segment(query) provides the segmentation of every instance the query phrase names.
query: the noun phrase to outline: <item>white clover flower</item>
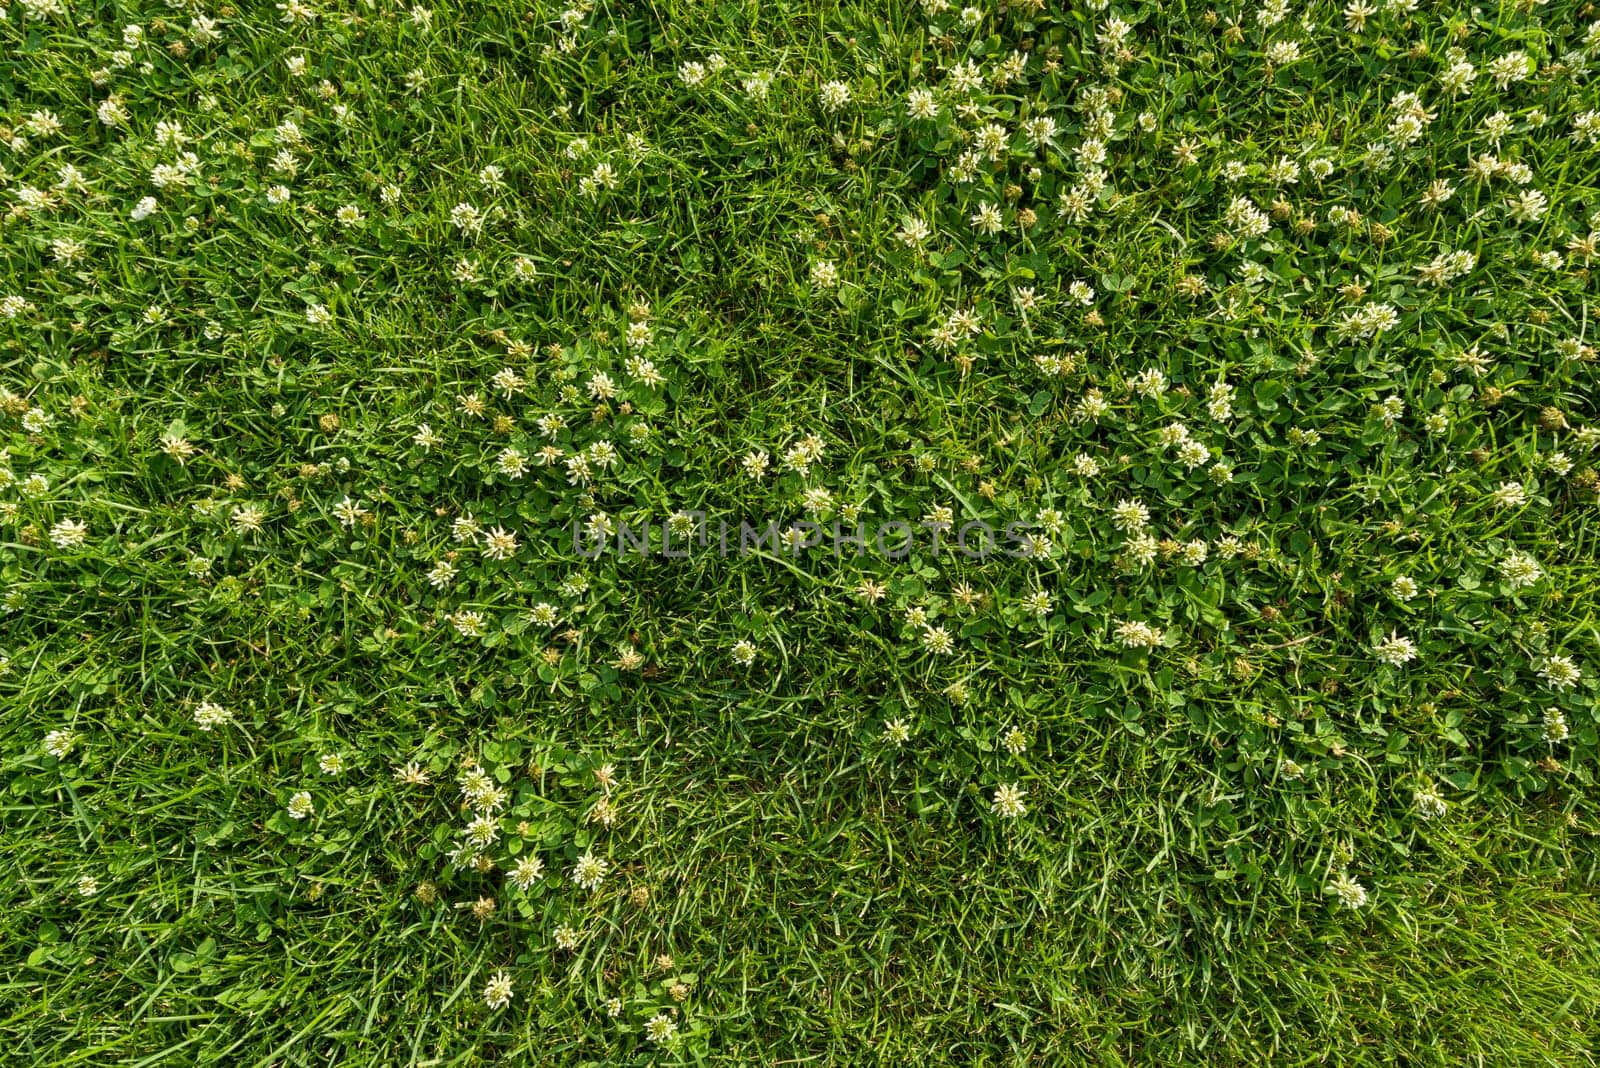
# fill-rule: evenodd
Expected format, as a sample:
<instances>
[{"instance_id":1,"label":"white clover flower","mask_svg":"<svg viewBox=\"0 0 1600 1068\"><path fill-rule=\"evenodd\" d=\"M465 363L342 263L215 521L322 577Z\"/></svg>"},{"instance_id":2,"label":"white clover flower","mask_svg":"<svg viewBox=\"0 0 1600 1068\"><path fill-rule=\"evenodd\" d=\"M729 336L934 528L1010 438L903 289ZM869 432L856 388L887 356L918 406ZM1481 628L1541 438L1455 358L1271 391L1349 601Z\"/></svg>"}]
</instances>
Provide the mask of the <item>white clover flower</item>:
<instances>
[{"instance_id":1,"label":"white clover flower","mask_svg":"<svg viewBox=\"0 0 1600 1068\"><path fill-rule=\"evenodd\" d=\"M1443 816L1447 810L1446 802L1432 783L1424 783L1415 790L1413 794L1414 805L1419 816L1425 820L1431 820Z\"/></svg>"},{"instance_id":2,"label":"white clover flower","mask_svg":"<svg viewBox=\"0 0 1600 1068\"><path fill-rule=\"evenodd\" d=\"M1558 690L1566 690L1574 688L1582 678L1582 671L1571 658L1559 655L1552 655L1544 658L1538 668L1538 674L1551 687Z\"/></svg>"},{"instance_id":3,"label":"white clover flower","mask_svg":"<svg viewBox=\"0 0 1600 1068\"><path fill-rule=\"evenodd\" d=\"M1005 818L1011 819L1018 818L1026 814L1027 810L1024 800L1024 792L1018 784L1003 784L994 791L991 806L992 812Z\"/></svg>"},{"instance_id":4,"label":"white clover flower","mask_svg":"<svg viewBox=\"0 0 1600 1068\"><path fill-rule=\"evenodd\" d=\"M491 812L482 812L469 821L463 832L465 838L475 850L481 851L490 847L498 841L500 833L499 819Z\"/></svg>"},{"instance_id":5,"label":"white clover flower","mask_svg":"<svg viewBox=\"0 0 1600 1068\"><path fill-rule=\"evenodd\" d=\"M125 125L128 120L128 113L120 98L113 95L100 103L97 107L96 112L99 121L108 128L115 128Z\"/></svg>"},{"instance_id":6,"label":"white clover flower","mask_svg":"<svg viewBox=\"0 0 1600 1068\"><path fill-rule=\"evenodd\" d=\"M450 212L451 223L464 235L475 235L481 232L485 221L485 216L477 207L469 203L462 202L455 205Z\"/></svg>"},{"instance_id":7,"label":"white clover flower","mask_svg":"<svg viewBox=\"0 0 1600 1068\"><path fill-rule=\"evenodd\" d=\"M543 875L544 865L542 859L536 855L531 854L521 857L509 872L508 879L517 889L525 891L530 889Z\"/></svg>"},{"instance_id":8,"label":"white clover flower","mask_svg":"<svg viewBox=\"0 0 1600 1068\"><path fill-rule=\"evenodd\" d=\"M1154 562L1159 552L1159 541L1147 532L1142 532L1129 537L1124 544L1124 553L1128 561L1136 567L1146 567Z\"/></svg>"},{"instance_id":9,"label":"white clover flower","mask_svg":"<svg viewBox=\"0 0 1600 1068\"><path fill-rule=\"evenodd\" d=\"M968 221L973 228L983 233L991 235L998 233L1003 227L1003 216L998 206L992 203L986 202L980 204L976 212L970 216Z\"/></svg>"},{"instance_id":10,"label":"white clover flower","mask_svg":"<svg viewBox=\"0 0 1600 1068\"><path fill-rule=\"evenodd\" d=\"M1300 58L1300 47L1298 41L1288 40L1280 40L1270 43L1265 52L1265 56L1269 64L1274 67L1283 67L1295 62Z\"/></svg>"},{"instance_id":11,"label":"white clover flower","mask_svg":"<svg viewBox=\"0 0 1600 1068\"><path fill-rule=\"evenodd\" d=\"M1507 210L1511 217L1518 222L1535 222L1543 217L1549 205L1548 198L1537 189L1526 189L1508 197Z\"/></svg>"},{"instance_id":12,"label":"white clover flower","mask_svg":"<svg viewBox=\"0 0 1600 1068\"><path fill-rule=\"evenodd\" d=\"M57 729L47 733L44 740L45 751L51 756L58 760L63 760L68 756L76 744L77 736L69 730Z\"/></svg>"},{"instance_id":13,"label":"white clover flower","mask_svg":"<svg viewBox=\"0 0 1600 1068\"><path fill-rule=\"evenodd\" d=\"M471 638L481 637L485 631L487 620L483 613L475 610L459 609L446 617L452 626L462 637Z\"/></svg>"},{"instance_id":14,"label":"white clover flower","mask_svg":"<svg viewBox=\"0 0 1600 1068\"><path fill-rule=\"evenodd\" d=\"M347 495L333 507L333 513L343 527L352 528L365 519L370 513L355 500Z\"/></svg>"},{"instance_id":15,"label":"white clover flower","mask_svg":"<svg viewBox=\"0 0 1600 1068\"><path fill-rule=\"evenodd\" d=\"M1120 644L1127 648L1139 648L1152 649L1161 645L1164 639L1164 632L1162 628L1155 627L1141 621L1120 621L1114 629L1115 636Z\"/></svg>"},{"instance_id":16,"label":"white clover flower","mask_svg":"<svg viewBox=\"0 0 1600 1068\"><path fill-rule=\"evenodd\" d=\"M571 876L574 883L585 890L592 891L599 889L610 867L609 862L603 858L596 857L590 852L586 851L575 863Z\"/></svg>"},{"instance_id":17,"label":"white clover flower","mask_svg":"<svg viewBox=\"0 0 1600 1068\"><path fill-rule=\"evenodd\" d=\"M1547 707L1543 713L1541 726L1544 740L1551 744L1559 743L1568 739L1570 732L1564 713L1557 707Z\"/></svg>"},{"instance_id":18,"label":"white clover flower","mask_svg":"<svg viewBox=\"0 0 1600 1068\"><path fill-rule=\"evenodd\" d=\"M1359 909L1368 902L1368 891L1346 872L1342 872L1330 882L1327 890L1334 895L1342 906L1352 909Z\"/></svg>"},{"instance_id":19,"label":"white clover flower","mask_svg":"<svg viewBox=\"0 0 1600 1068\"><path fill-rule=\"evenodd\" d=\"M747 96L756 101L765 101L776 77L770 72L758 72L743 79L740 86Z\"/></svg>"},{"instance_id":20,"label":"white clover flower","mask_svg":"<svg viewBox=\"0 0 1600 1068\"><path fill-rule=\"evenodd\" d=\"M1402 666L1417 657L1417 647L1412 640L1392 632L1390 636L1374 644L1373 653L1381 661L1392 666Z\"/></svg>"},{"instance_id":21,"label":"white clover flower","mask_svg":"<svg viewBox=\"0 0 1600 1068\"><path fill-rule=\"evenodd\" d=\"M1521 589L1535 584L1543 575L1541 567L1531 555L1518 551L1513 551L1500 563L1499 568L1510 589Z\"/></svg>"},{"instance_id":22,"label":"white clover flower","mask_svg":"<svg viewBox=\"0 0 1600 1068\"><path fill-rule=\"evenodd\" d=\"M1125 532L1135 532L1145 528L1149 521L1149 511L1143 503L1137 500L1121 500L1111 508L1111 521L1118 530Z\"/></svg>"},{"instance_id":23,"label":"white clover flower","mask_svg":"<svg viewBox=\"0 0 1600 1068\"><path fill-rule=\"evenodd\" d=\"M1497 506L1505 508L1520 506L1528 502L1528 495L1522 483L1513 481L1504 481L1490 494L1490 498Z\"/></svg>"},{"instance_id":24,"label":"white clover flower","mask_svg":"<svg viewBox=\"0 0 1600 1068\"><path fill-rule=\"evenodd\" d=\"M645 1035L648 1041L657 1044L664 1044L673 1041L678 1026L666 1013L657 1013L645 1023Z\"/></svg>"},{"instance_id":25,"label":"white clover flower","mask_svg":"<svg viewBox=\"0 0 1600 1068\"><path fill-rule=\"evenodd\" d=\"M819 92L819 101L824 111L831 113L835 112L844 107L851 100L851 93L848 85L840 81L828 81L821 86Z\"/></svg>"},{"instance_id":26,"label":"white clover flower","mask_svg":"<svg viewBox=\"0 0 1600 1068\"><path fill-rule=\"evenodd\" d=\"M88 528L86 524L72 519L62 519L52 526L50 533L51 542L59 548L66 549L81 547L88 537Z\"/></svg>"},{"instance_id":27,"label":"white clover flower","mask_svg":"<svg viewBox=\"0 0 1600 1068\"><path fill-rule=\"evenodd\" d=\"M516 554L518 546L515 534L497 526L484 534L483 556L500 562L509 559Z\"/></svg>"},{"instance_id":28,"label":"white clover flower","mask_svg":"<svg viewBox=\"0 0 1600 1068\"><path fill-rule=\"evenodd\" d=\"M226 725L233 722L234 717L231 711L214 702L208 700L197 703L192 716L201 731L210 731L217 727Z\"/></svg>"},{"instance_id":29,"label":"white clover flower","mask_svg":"<svg viewBox=\"0 0 1600 1068\"><path fill-rule=\"evenodd\" d=\"M483 996L485 1005L492 1010L499 1010L505 1008L513 998L513 983L511 977L502 969L496 972L485 985Z\"/></svg>"}]
</instances>

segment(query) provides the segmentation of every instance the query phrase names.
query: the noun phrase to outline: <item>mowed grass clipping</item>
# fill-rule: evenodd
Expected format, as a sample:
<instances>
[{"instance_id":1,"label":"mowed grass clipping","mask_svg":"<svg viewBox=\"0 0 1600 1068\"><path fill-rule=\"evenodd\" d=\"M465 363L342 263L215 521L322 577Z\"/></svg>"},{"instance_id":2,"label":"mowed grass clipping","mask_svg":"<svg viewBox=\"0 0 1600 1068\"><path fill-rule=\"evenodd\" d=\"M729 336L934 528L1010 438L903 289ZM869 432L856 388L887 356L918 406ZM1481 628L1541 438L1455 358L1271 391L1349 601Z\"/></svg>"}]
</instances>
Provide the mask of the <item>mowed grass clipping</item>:
<instances>
[{"instance_id":1,"label":"mowed grass clipping","mask_svg":"<svg viewBox=\"0 0 1600 1068\"><path fill-rule=\"evenodd\" d=\"M693 3L227 4L21 0L0 11L0 935L0 1060L9 1065L1589 1065L1600 1047L1600 896L1596 895L1600 389L1593 318L1600 225L1600 20L1576 1L1220 4ZM979 554L954 543L972 523L1005 543ZM616 551L646 524L654 552ZM774 534L740 552L740 523Z\"/></svg>"}]
</instances>

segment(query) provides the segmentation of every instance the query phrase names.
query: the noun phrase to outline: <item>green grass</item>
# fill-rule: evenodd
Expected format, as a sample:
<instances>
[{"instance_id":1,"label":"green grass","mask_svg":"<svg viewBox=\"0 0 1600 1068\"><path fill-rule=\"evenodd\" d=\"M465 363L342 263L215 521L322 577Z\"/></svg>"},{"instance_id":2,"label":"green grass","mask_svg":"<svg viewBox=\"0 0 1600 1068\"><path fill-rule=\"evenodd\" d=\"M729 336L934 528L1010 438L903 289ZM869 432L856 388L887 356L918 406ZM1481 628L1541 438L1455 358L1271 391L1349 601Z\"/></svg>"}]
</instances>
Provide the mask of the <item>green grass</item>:
<instances>
[{"instance_id":1,"label":"green grass","mask_svg":"<svg viewBox=\"0 0 1600 1068\"><path fill-rule=\"evenodd\" d=\"M365 0L296 21L288 8L33 1L0 18L0 749L6 791L0 833L0 1061L22 1065L1591 1065L1600 1046L1596 804L1597 380L1592 311L1600 209L1600 22L1578 3L1393 7L1265 9L1168 5L957 7L817 3L594 5L437 4L427 18ZM1050 527L1046 553L972 559L919 535L913 552L581 557L570 532L599 513L635 527L688 509L722 522L919 523L944 507L954 521ZM469 803L462 781L475 766L504 796ZM1429 263L1462 250L1469 268L1434 286ZM572 878L584 854L609 865L596 890ZM476 807L495 841L462 851ZM805 471L785 457L811 434L822 444ZM910 93L934 89L935 118L913 118ZM1471 92L1452 94L1445 72L1470 62Z\"/></svg>"}]
</instances>

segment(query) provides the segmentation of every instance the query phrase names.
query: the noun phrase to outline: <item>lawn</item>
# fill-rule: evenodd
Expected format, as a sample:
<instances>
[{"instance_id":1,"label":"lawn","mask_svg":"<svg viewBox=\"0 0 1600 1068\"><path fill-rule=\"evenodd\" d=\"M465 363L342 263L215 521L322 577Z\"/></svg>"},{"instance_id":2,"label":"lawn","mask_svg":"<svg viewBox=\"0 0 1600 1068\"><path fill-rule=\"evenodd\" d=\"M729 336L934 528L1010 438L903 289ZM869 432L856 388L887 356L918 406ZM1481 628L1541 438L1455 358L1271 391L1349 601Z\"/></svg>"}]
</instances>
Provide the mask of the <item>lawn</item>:
<instances>
[{"instance_id":1,"label":"lawn","mask_svg":"<svg viewBox=\"0 0 1600 1068\"><path fill-rule=\"evenodd\" d=\"M8 1065L961 1065L1594 1065L1600 1057L1600 708L1600 368L1592 319L1600 244L1600 11L1570 0L1220 4L781 0L446 4L17 1L0 10L0 932L0 1060Z\"/></svg>"}]
</instances>

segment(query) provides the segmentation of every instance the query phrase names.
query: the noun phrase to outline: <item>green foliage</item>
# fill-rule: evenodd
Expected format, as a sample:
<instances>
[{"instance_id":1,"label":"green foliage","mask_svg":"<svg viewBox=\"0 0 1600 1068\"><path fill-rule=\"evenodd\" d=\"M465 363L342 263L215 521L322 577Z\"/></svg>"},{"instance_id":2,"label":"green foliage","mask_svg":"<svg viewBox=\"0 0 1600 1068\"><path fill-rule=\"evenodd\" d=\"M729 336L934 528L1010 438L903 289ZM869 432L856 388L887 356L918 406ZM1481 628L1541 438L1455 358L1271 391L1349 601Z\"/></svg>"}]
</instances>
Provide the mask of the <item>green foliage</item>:
<instances>
[{"instance_id":1,"label":"green foliage","mask_svg":"<svg viewBox=\"0 0 1600 1068\"><path fill-rule=\"evenodd\" d=\"M1266 7L723 3L328 7L27 0L0 14L0 755L6 774L1 931L14 951L0 1001L8 1064L1589 1064L1600 1040L1596 878L1596 356L1590 324L1600 198L1600 23L1578 3ZM830 531L811 551L717 552L718 523ZM579 553L574 534L649 528L687 554ZM956 529L1026 530L1028 554L959 552ZM887 522L914 528L903 558L872 544ZM709 545L666 530L704 515ZM832 551L860 522L865 551Z\"/></svg>"}]
</instances>

